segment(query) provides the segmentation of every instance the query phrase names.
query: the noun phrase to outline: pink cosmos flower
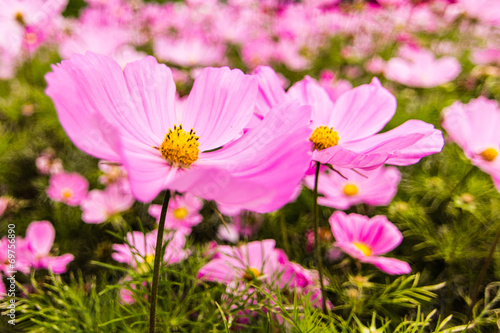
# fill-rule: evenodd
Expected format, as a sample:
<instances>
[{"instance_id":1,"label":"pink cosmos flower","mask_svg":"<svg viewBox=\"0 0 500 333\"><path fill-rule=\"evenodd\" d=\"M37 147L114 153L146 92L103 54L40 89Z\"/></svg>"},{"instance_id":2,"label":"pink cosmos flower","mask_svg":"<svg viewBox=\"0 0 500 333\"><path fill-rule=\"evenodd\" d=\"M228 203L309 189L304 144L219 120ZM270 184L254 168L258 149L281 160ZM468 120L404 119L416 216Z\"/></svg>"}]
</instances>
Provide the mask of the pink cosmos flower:
<instances>
[{"instance_id":1,"label":"pink cosmos flower","mask_svg":"<svg viewBox=\"0 0 500 333\"><path fill-rule=\"evenodd\" d=\"M281 267L280 259L282 259L281 252L275 251L275 241L271 239L266 240L251 242L238 247L233 247L221 245L216 248L218 252L214 259L201 268L198 273L198 278L209 281L224 283L230 283L236 281L250 281L258 278L270 282L279 271Z\"/></svg>"},{"instance_id":2,"label":"pink cosmos flower","mask_svg":"<svg viewBox=\"0 0 500 333\"><path fill-rule=\"evenodd\" d=\"M381 257L383 255L397 247L401 242L403 238L401 233L385 216L379 215L372 218L353 213L348 215L340 211L336 211L329 219L333 234L336 240L335 245L344 252L364 263L372 264L381 270L389 274L405 274L410 273L411 269L408 263L393 258Z\"/></svg>"},{"instance_id":3,"label":"pink cosmos flower","mask_svg":"<svg viewBox=\"0 0 500 333\"><path fill-rule=\"evenodd\" d=\"M98 167L101 172L103 172L103 175L99 176L99 182L106 185L126 181L127 177L126 170L119 165L111 163L105 161L101 161L98 163Z\"/></svg>"},{"instance_id":4,"label":"pink cosmos flower","mask_svg":"<svg viewBox=\"0 0 500 333\"><path fill-rule=\"evenodd\" d=\"M386 64L384 74L387 79L412 87L432 88L449 82L455 79L461 71L461 65L456 59L450 56L446 56L436 59L432 52L427 50L411 47L402 47L399 52L400 56L389 60Z\"/></svg>"},{"instance_id":5,"label":"pink cosmos flower","mask_svg":"<svg viewBox=\"0 0 500 333\"><path fill-rule=\"evenodd\" d=\"M104 222L114 215L125 211L131 208L134 202L134 198L128 189L124 189L120 184L110 184L104 191L98 190L94 190L90 191L85 199L84 198L80 204L83 211L82 220L87 223L95 224Z\"/></svg>"},{"instance_id":6,"label":"pink cosmos flower","mask_svg":"<svg viewBox=\"0 0 500 333\"><path fill-rule=\"evenodd\" d=\"M500 110L497 102L481 96L481 97L472 100L467 104L463 104L457 101L447 108L443 110L444 118L442 125L452 140L456 142L464 151L466 156L470 159L472 163L491 176L496 187L500 192L500 158L497 157L500 150L500 131L498 130L500 125Z\"/></svg>"},{"instance_id":7,"label":"pink cosmos flower","mask_svg":"<svg viewBox=\"0 0 500 333\"><path fill-rule=\"evenodd\" d=\"M8 277L12 271L19 271L25 274L29 273L31 265L29 261L28 262L23 254L26 252L25 241L21 237L9 238L6 236L0 239L0 271L3 271ZM9 249L20 255L15 256L15 258L9 258ZM14 252L10 252L11 256Z\"/></svg>"},{"instance_id":8,"label":"pink cosmos flower","mask_svg":"<svg viewBox=\"0 0 500 333\"><path fill-rule=\"evenodd\" d=\"M493 64L499 66L500 66L500 48L494 47L489 47L491 48L483 49L477 49L472 51L470 58L473 63L478 65L482 65Z\"/></svg>"},{"instance_id":9,"label":"pink cosmos flower","mask_svg":"<svg viewBox=\"0 0 500 333\"><path fill-rule=\"evenodd\" d=\"M162 37L154 39L154 54L160 59L167 62L185 67L202 66L207 66L225 63L224 59L225 49L224 45L220 45L208 42L203 40L202 36L199 36L187 37L176 39Z\"/></svg>"},{"instance_id":10,"label":"pink cosmos flower","mask_svg":"<svg viewBox=\"0 0 500 333\"><path fill-rule=\"evenodd\" d=\"M289 261L285 253L279 249L275 249L275 241L271 239L251 242L238 247L234 247L222 245L217 246L217 252L213 259L199 270L198 274L198 278L208 281L223 283L228 285L228 292L231 293L244 289L243 282L259 281L265 283L264 288L271 287L278 287L281 289L296 290L299 292L299 296L307 294L318 289L319 281L316 272L309 271L298 264ZM321 296L315 295L314 299L318 306L321 304Z\"/></svg>"},{"instance_id":11,"label":"pink cosmos flower","mask_svg":"<svg viewBox=\"0 0 500 333\"><path fill-rule=\"evenodd\" d=\"M337 169L340 173L335 172L331 172L321 175L318 185L318 192L324 195L324 197L319 197L317 202L321 205L327 206L342 210L348 209L351 206L363 203L374 206L384 206L389 204L397 192L397 187L401 177L400 173L396 167L380 167L372 170L365 170L358 172L348 169ZM313 190L314 187L314 176L307 176L305 180L306 185Z\"/></svg>"},{"instance_id":12,"label":"pink cosmos flower","mask_svg":"<svg viewBox=\"0 0 500 333\"><path fill-rule=\"evenodd\" d=\"M66 173L62 172L51 176L47 190L47 194L52 200L65 203L70 206L77 206L86 197L89 185L87 180L84 177L77 173Z\"/></svg>"},{"instance_id":13,"label":"pink cosmos flower","mask_svg":"<svg viewBox=\"0 0 500 333\"><path fill-rule=\"evenodd\" d=\"M66 267L75 257L71 254L65 254L61 256L51 256L50 253L55 237L55 229L49 221L33 221L28 227L26 231L25 243L26 249L25 257L35 269L47 269L57 274L60 274L66 272Z\"/></svg>"},{"instance_id":14,"label":"pink cosmos flower","mask_svg":"<svg viewBox=\"0 0 500 333\"><path fill-rule=\"evenodd\" d=\"M310 146L307 140L311 131L306 127L309 117L309 109L292 102L283 103L273 108L259 125L241 135L253 112L257 88L253 77L245 75L240 70L205 68L197 78L179 119L175 111L175 85L168 67L158 64L152 56L126 65L124 71L110 58L89 52L84 56L76 55L56 66L46 77L48 84L46 92L53 99L62 125L76 146L94 156L123 164L128 174L132 192L137 199L146 202L152 200L164 189L174 190L229 204L242 204L243 208L264 212L275 210L287 202L307 169Z\"/></svg>"},{"instance_id":15,"label":"pink cosmos flower","mask_svg":"<svg viewBox=\"0 0 500 333\"><path fill-rule=\"evenodd\" d=\"M174 196L169 203L166 215L165 224L165 228L175 230L184 228L189 230L200 223L203 218L199 213L203 205L203 201L189 193L186 193L182 196ZM149 214L159 221L161 212L161 205L151 205L148 210Z\"/></svg>"},{"instance_id":16,"label":"pink cosmos flower","mask_svg":"<svg viewBox=\"0 0 500 333\"><path fill-rule=\"evenodd\" d=\"M0 3L0 49L6 49L13 55L17 55L20 51L24 43L35 36L30 36L26 34L26 28L28 28L28 33L42 28L47 28L56 18L60 16L67 4L67 0L59 0L55 1L45 0L2 0Z\"/></svg>"},{"instance_id":17,"label":"pink cosmos flower","mask_svg":"<svg viewBox=\"0 0 500 333\"><path fill-rule=\"evenodd\" d=\"M49 150L42 152L42 153L35 161L36 166L39 172L43 174L54 174L59 173L64 171L63 165L61 160L55 157L53 152Z\"/></svg>"},{"instance_id":18,"label":"pink cosmos flower","mask_svg":"<svg viewBox=\"0 0 500 333\"><path fill-rule=\"evenodd\" d=\"M112 258L119 262L125 263L135 268L139 268L143 270L147 269L146 265L153 265L157 236L157 231L155 230L146 234L138 231L129 232L126 237L127 243L129 244L113 244L113 250L117 251L112 254ZM185 260L190 253L184 249L186 240L186 236L184 232L177 231L168 233L165 236L166 249L164 255L164 262L167 264L174 264Z\"/></svg>"},{"instance_id":19,"label":"pink cosmos flower","mask_svg":"<svg viewBox=\"0 0 500 333\"><path fill-rule=\"evenodd\" d=\"M310 138L314 149L312 160L325 164L330 164L336 168L375 168L385 163L396 165L408 165L416 163L423 157L441 151L444 143L441 131L435 129L433 125L417 120L410 120L392 130L380 134L376 134L386 125L396 112L396 99L388 90L384 89L378 79L374 78L371 83L360 86L343 93L334 103L323 88L313 79L307 76L295 84L285 93L277 83L278 81L274 72L271 68L259 72L258 78L259 84L258 111L265 114L266 106L271 107L274 103L284 100L297 99L304 105L310 105L312 109L312 125L314 130Z\"/></svg>"},{"instance_id":20,"label":"pink cosmos flower","mask_svg":"<svg viewBox=\"0 0 500 333\"><path fill-rule=\"evenodd\" d=\"M500 26L500 4L498 1L486 0L458 0L458 2L463 8L469 16L476 18L482 21L496 26Z\"/></svg>"}]
</instances>

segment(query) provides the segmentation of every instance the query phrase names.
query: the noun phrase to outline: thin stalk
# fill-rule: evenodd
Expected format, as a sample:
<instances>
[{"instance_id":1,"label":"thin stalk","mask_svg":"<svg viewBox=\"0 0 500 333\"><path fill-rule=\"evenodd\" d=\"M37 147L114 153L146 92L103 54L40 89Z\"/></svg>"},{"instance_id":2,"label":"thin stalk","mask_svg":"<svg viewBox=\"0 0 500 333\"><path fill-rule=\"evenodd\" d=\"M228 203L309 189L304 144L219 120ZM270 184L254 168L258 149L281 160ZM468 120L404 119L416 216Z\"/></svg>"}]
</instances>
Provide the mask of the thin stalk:
<instances>
[{"instance_id":1,"label":"thin stalk","mask_svg":"<svg viewBox=\"0 0 500 333\"><path fill-rule=\"evenodd\" d=\"M283 246L285 251L289 256L290 254L290 248L289 244L287 231L286 226L286 220L285 215L284 208L282 208L279 213L279 222L282 235L283 239Z\"/></svg>"},{"instance_id":2,"label":"thin stalk","mask_svg":"<svg viewBox=\"0 0 500 333\"><path fill-rule=\"evenodd\" d=\"M318 185L320 169L320 162L316 162L315 182L313 196L313 209L314 229L315 251L316 258L317 262L319 275L320 285L322 296L322 301L323 311L327 314L326 299L326 295L324 287L323 278L323 272L321 251L319 241L319 230L318 207L317 199L318 197Z\"/></svg>"},{"instance_id":3,"label":"thin stalk","mask_svg":"<svg viewBox=\"0 0 500 333\"><path fill-rule=\"evenodd\" d=\"M167 210L171 194L168 189L165 194L160 217L157 238L154 261L153 278L151 294L150 301L151 299L150 314L150 324L149 333L155 333L156 323L156 318L157 296L158 292L159 272L161 260L161 250L163 247L163 238L166 215Z\"/></svg>"},{"instance_id":4,"label":"thin stalk","mask_svg":"<svg viewBox=\"0 0 500 333\"><path fill-rule=\"evenodd\" d=\"M469 320L471 319L472 313L474 306L477 301L477 298L480 286L485 277L488 268L492 260L493 256L493 255L498 244L500 239L500 230L499 230L490 249L488 256L483 266L479 277L475 285L471 299L471 303L469 307L469 311L468 316Z\"/></svg>"}]
</instances>

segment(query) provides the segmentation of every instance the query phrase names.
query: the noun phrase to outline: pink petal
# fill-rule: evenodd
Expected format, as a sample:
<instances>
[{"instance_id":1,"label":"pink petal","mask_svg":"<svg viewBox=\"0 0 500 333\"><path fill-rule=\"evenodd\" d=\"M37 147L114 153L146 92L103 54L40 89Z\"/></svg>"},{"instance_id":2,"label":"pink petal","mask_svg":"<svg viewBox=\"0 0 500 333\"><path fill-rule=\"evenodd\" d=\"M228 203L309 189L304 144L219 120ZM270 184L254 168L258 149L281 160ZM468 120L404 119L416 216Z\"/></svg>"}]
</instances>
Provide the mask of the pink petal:
<instances>
[{"instance_id":1,"label":"pink petal","mask_svg":"<svg viewBox=\"0 0 500 333\"><path fill-rule=\"evenodd\" d=\"M329 119L332 117L332 113L334 109L334 105L327 93L315 80L308 76L307 75L304 79L294 84L288 91L288 95L292 98L298 99L302 105L310 105L312 110L312 114L311 116L314 127L330 125Z\"/></svg>"},{"instance_id":2,"label":"pink petal","mask_svg":"<svg viewBox=\"0 0 500 333\"><path fill-rule=\"evenodd\" d=\"M234 190L238 191L237 186L247 183L251 192L251 184L254 184L257 190L262 193L257 196L250 192L245 194L246 198L239 198L233 194L231 202L218 198L214 198L219 202L226 204L237 204L246 209L262 212L268 212L276 209L290 201L309 166L311 145L309 138L311 132L308 126L310 114L309 107L305 106L300 107L297 101L283 103L273 108L258 126L250 130L240 139L215 152L205 154L203 162L209 165L217 165L229 171L235 183L231 184L232 180L227 182ZM250 201L251 197L255 198L254 202Z\"/></svg>"},{"instance_id":3,"label":"pink petal","mask_svg":"<svg viewBox=\"0 0 500 333\"><path fill-rule=\"evenodd\" d=\"M336 102L330 119L328 125L333 126L334 130L338 131L340 138L340 143L356 140L368 137L380 131L389 121L394 115L396 111L396 99L389 91L382 87L378 79L374 78L370 84L360 86L346 92L340 96Z\"/></svg>"},{"instance_id":4,"label":"pink petal","mask_svg":"<svg viewBox=\"0 0 500 333\"><path fill-rule=\"evenodd\" d=\"M177 122L175 110L175 101L176 87L172 75L171 70L163 64L159 64L154 57L145 57L147 58L127 64L124 70L124 74L127 86L131 97L133 110L132 109L129 115L139 123L143 123L148 131L154 133L155 136L162 140L159 142L148 142L151 144L161 144L169 128L178 123Z\"/></svg>"},{"instance_id":5,"label":"pink petal","mask_svg":"<svg viewBox=\"0 0 500 333\"><path fill-rule=\"evenodd\" d=\"M193 128L199 137L200 151L211 150L222 146L237 137L250 120L253 114L257 92L257 83L255 77L243 74L240 70L225 68L205 68L196 79L186 103L185 110L181 117L183 127L187 129Z\"/></svg>"},{"instance_id":6,"label":"pink petal","mask_svg":"<svg viewBox=\"0 0 500 333\"><path fill-rule=\"evenodd\" d=\"M213 259L208 263L201 268L198 272L197 277L204 280L223 283L228 283L232 282L235 278L235 272L232 267L228 267L224 259Z\"/></svg>"},{"instance_id":7,"label":"pink petal","mask_svg":"<svg viewBox=\"0 0 500 333\"><path fill-rule=\"evenodd\" d=\"M259 66L254 70L253 74L256 78L258 83L258 93L256 103L256 113L261 116L265 116L272 108L272 107L285 101L287 97L280 79L272 68L268 66Z\"/></svg>"},{"instance_id":8,"label":"pink petal","mask_svg":"<svg viewBox=\"0 0 500 333\"><path fill-rule=\"evenodd\" d=\"M421 158L441 151L444 145L443 133L439 130L435 129L433 125L419 120L409 120L392 130L356 142L344 144L345 148L350 148L356 151L361 150L366 147L377 147L374 149L369 148L370 153L376 152L380 153L384 152L391 155L386 162L387 164L402 165L408 165L417 163Z\"/></svg>"},{"instance_id":9,"label":"pink petal","mask_svg":"<svg viewBox=\"0 0 500 333\"><path fill-rule=\"evenodd\" d=\"M388 152L373 153L367 152L369 153L362 152L358 153L340 146L336 146L320 151L314 150L312 159L323 164L330 164L335 168L375 168L385 163L390 156Z\"/></svg>"},{"instance_id":10,"label":"pink petal","mask_svg":"<svg viewBox=\"0 0 500 333\"><path fill-rule=\"evenodd\" d=\"M373 264L382 271L392 275L408 274L411 272L411 268L409 264L405 262L393 258L379 257L365 257L360 261L367 263Z\"/></svg>"},{"instance_id":11,"label":"pink petal","mask_svg":"<svg viewBox=\"0 0 500 333\"><path fill-rule=\"evenodd\" d=\"M26 236L27 244L28 248L32 251L35 256L48 256L53 244L55 237L55 229L49 221L41 221L37 222L32 222L28 227L26 231Z\"/></svg>"},{"instance_id":12,"label":"pink petal","mask_svg":"<svg viewBox=\"0 0 500 333\"><path fill-rule=\"evenodd\" d=\"M74 256L71 254L64 254L64 255L56 257L51 257L47 258L46 267L49 270L55 273L56 274L61 274L66 272L66 267L70 262L74 260Z\"/></svg>"}]
</instances>

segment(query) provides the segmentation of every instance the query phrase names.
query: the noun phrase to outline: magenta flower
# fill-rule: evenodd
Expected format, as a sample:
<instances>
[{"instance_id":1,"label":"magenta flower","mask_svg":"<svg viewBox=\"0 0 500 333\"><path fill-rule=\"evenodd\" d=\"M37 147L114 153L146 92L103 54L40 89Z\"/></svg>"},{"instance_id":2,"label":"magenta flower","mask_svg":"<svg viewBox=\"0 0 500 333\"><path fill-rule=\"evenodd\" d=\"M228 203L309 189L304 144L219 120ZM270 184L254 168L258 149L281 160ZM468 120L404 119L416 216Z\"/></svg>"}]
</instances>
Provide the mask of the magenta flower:
<instances>
[{"instance_id":1,"label":"magenta flower","mask_svg":"<svg viewBox=\"0 0 500 333\"><path fill-rule=\"evenodd\" d=\"M467 104L463 104L457 101L447 108L443 110L444 118L442 125L452 140L456 142L464 151L465 155L470 159L472 163L491 176L496 187L500 192L500 158L497 157L500 150L500 133L498 129L500 125L500 110L497 102L493 100L489 100L484 97L480 97L472 100Z\"/></svg>"},{"instance_id":2,"label":"magenta flower","mask_svg":"<svg viewBox=\"0 0 500 333\"><path fill-rule=\"evenodd\" d=\"M394 167L381 167L371 170L363 170L359 173L349 169L338 169L342 176L335 172L331 172L321 175L321 180L318 185L318 192L324 195L324 197L319 197L317 202L321 205L327 206L342 210L348 209L351 206L363 203L373 206L383 206L388 205L396 194L399 181L401 177L400 172ZM304 181L309 189L314 189L314 176L307 176Z\"/></svg>"},{"instance_id":3,"label":"magenta flower","mask_svg":"<svg viewBox=\"0 0 500 333\"><path fill-rule=\"evenodd\" d=\"M146 265L152 265L154 261L154 257L157 237L157 231L155 230L146 234L138 231L129 232L126 237L127 243L125 244L113 244L113 250L117 251L112 254L112 258L119 262L125 263L135 268L139 268L143 270L147 269ZM184 249L186 238L185 233L179 231L175 232L171 232L165 235L166 245L164 256L164 262L167 264L174 264L186 259L189 254L187 250Z\"/></svg>"},{"instance_id":4,"label":"magenta flower","mask_svg":"<svg viewBox=\"0 0 500 333\"><path fill-rule=\"evenodd\" d=\"M132 192L137 199L146 202L152 200L164 189L170 189L229 204L241 204L243 208L264 212L275 210L287 202L307 169L310 145L307 141L311 131L306 127L310 112L296 103L283 103L275 107L258 126L242 134L253 113L257 88L254 78L237 70L206 68L197 77L181 115L175 113L175 86L169 67L158 64L152 56L128 64L123 71L112 59L89 52L84 56L76 55L56 66L46 77L48 83L47 94L53 99L62 125L76 146L94 156L123 164L129 177Z\"/></svg>"},{"instance_id":5,"label":"magenta flower","mask_svg":"<svg viewBox=\"0 0 500 333\"><path fill-rule=\"evenodd\" d=\"M62 202L70 206L77 206L86 197L89 185L87 180L84 177L77 173L66 173L62 172L51 176L47 190L47 193L50 198L55 201Z\"/></svg>"},{"instance_id":6,"label":"magenta flower","mask_svg":"<svg viewBox=\"0 0 500 333\"><path fill-rule=\"evenodd\" d=\"M51 256L50 253L55 237L55 229L49 221L33 221L28 227L26 231L25 244L26 250L25 257L35 269L47 269L57 274L60 274L66 272L66 267L75 257L71 254L65 254L61 256Z\"/></svg>"},{"instance_id":7,"label":"magenta flower","mask_svg":"<svg viewBox=\"0 0 500 333\"><path fill-rule=\"evenodd\" d=\"M93 190L89 192L87 196L80 204L83 211L82 220L87 223L95 224L104 222L114 215L125 211L131 208L134 202L134 199L132 195L125 187L125 189L119 183L109 185L104 191L100 190Z\"/></svg>"},{"instance_id":8,"label":"magenta flower","mask_svg":"<svg viewBox=\"0 0 500 333\"><path fill-rule=\"evenodd\" d=\"M203 205L203 201L189 193L186 193L182 196L176 196L170 200L166 215L165 224L165 228L175 230L183 228L190 230L193 227L199 224L203 218L199 213ZM149 214L159 221L161 210L161 205L151 205L148 210Z\"/></svg>"},{"instance_id":9,"label":"magenta flower","mask_svg":"<svg viewBox=\"0 0 500 333\"><path fill-rule=\"evenodd\" d=\"M399 57L393 58L388 61L385 66L384 73L385 77L393 81L412 87L432 88L449 82L455 79L461 71L461 65L454 57L446 56L436 59L432 52L424 49L415 48L406 46L400 49L399 53Z\"/></svg>"},{"instance_id":10,"label":"magenta flower","mask_svg":"<svg viewBox=\"0 0 500 333\"><path fill-rule=\"evenodd\" d=\"M238 247L234 247L222 245L217 247L218 252L214 259L201 268L198 273L198 278L208 281L218 282L227 284L236 281L251 281L255 279L264 280L267 282L271 282L273 278L281 269L282 263L282 253L275 250L275 241L271 239L266 240L251 242Z\"/></svg>"},{"instance_id":11,"label":"magenta flower","mask_svg":"<svg viewBox=\"0 0 500 333\"><path fill-rule=\"evenodd\" d=\"M484 0L458 0L458 2L469 16L476 18L486 23L496 26L500 26L500 4L498 1Z\"/></svg>"},{"instance_id":12,"label":"magenta flower","mask_svg":"<svg viewBox=\"0 0 500 333\"><path fill-rule=\"evenodd\" d=\"M265 114L265 106L271 107L277 101L297 99L304 105L310 105L312 109L312 123L314 130L310 138L314 149L312 160L331 165L336 168L374 168L385 163L396 165L408 165L416 163L423 157L441 151L444 143L441 131L435 129L433 125L417 120L410 120L396 128L381 134L377 134L391 119L396 111L396 99L391 93L382 87L378 79L374 78L370 84L366 84L347 91L338 97L337 102L332 101L326 91L314 80L308 76L291 87L286 94L277 84L276 74L269 68L258 73L259 89L258 103L260 112Z\"/></svg>"},{"instance_id":13,"label":"magenta flower","mask_svg":"<svg viewBox=\"0 0 500 333\"><path fill-rule=\"evenodd\" d=\"M23 255L26 251L25 240L20 237L13 238L9 238L6 236L0 239L0 271L3 271L6 275L10 275L10 272L15 271L19 271L25 274L29 273L31 265L29 261ZM9 249L13 251L17 254L21 254L14 257L9 258ZM10 252L11 256L14 252Z\"/></svg>"},{"instance_id":14,"label":"magenta flower","mask_svg":"<svg viewBox=\"0 0 500 333\"><path fill-rule=\"evenodd\" d=\"M354 213L347 215L343 212L337 210L330 218L330 224L336 241L335 245L344 252L364 263L372 264L381 270L389 274L405 274L410 273L411 269L408 263L393 258L381 257L383 255L397 247L401 242L403 238L401 233L385 216L379 215L372 218Z\"/></svg>"}]
</instances>

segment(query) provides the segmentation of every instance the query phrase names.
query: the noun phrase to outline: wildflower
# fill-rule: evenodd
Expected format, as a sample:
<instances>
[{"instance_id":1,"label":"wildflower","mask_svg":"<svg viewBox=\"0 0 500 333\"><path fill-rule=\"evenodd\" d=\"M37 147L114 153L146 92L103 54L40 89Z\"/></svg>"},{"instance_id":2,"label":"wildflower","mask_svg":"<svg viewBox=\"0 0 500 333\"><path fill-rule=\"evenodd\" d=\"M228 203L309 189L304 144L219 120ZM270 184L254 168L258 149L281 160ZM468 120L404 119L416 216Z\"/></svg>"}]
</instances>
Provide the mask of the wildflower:
<instances>
[{"instance_id":1,"label":"wildflower","mask_svg":"<svg viewBox=\"0 0 500 333\"><path fill-rule=\"evenodd\" d=\"M54 242L55 236L55 229L49 221L33 221L28 227L26 231L25 244L26 251L25 254L26 259L29 261L33 268L38 269L47 269L57 274L60 274L66 272L66 267L75 257L71 254L65 254L61 256L51 256L50 251Z\"/></svg>"},{"instance_id":2,"label":"wildflower","mask_svg":"<svg viewBox=\"0 0 500 333\"><path fill-rule=\"evenodd\" d=\"M104 191L98 190L93 190L89 192L87 196L80 204L83 211L82 220L87 223L100 223L104 222L114 215L125 211L131 208L134 202L134 198L130 192L122 187L120 184L116 183L108 186Z\"/></svg>"},{"instance_id":3,"label":"wildflower","mask_svg":"<svg viewBox=\"0 0 500 333\"><path fill-rule=\"evenodd\" d=\"M472 163L491 176L496 187L500 192L500 158L497 157L500 151L500 135L498 129L500 122L500 110L496 101L483 97L471 100L467 105L457 101L447 108L443 110L444 118L442 125L452 140L456 142L464 151L465 155L470 159Z\"/></svg>"},{"instance_id":4,"label":"wildflower","mask_svg":"<svg viewBox=\"0 0 500 333\"><path fill-rule=\"evenodd\" d=\"M412 87L432 88L449 82L455 79L461 71L460 63L454 58L450 56L446 56L436 59L432 52L424 49L414 48L406 46L400 49L398 57L390 59L386 64L384 71L384 75L390 80Z\"/></svg>"},{"instance_id":5,"label":"wildflower","mask_svg":"<svg viewBox=\"0 0 500 333\"><path fill-rule=\"evenodd\" d=\"M288 201L306 170L310 146L307 140L311 132L307 127L310 111L294 102L283 103L273 108L264 121L242 135L243 130L251 118L254 108L257 86L253 77L245 75L240 71L226 68L205 68L197 77L180 118L175 111L175 87L170 70L151 57L127 64L124 71L110 58L88 52L85 56L76 55L56 66L46 77L48 83L47 94L53 99L62 125L76 146L94 156L123 164L129 178L132 192L138 200L146 202L152 200L164 189L188 192L209 200L216 200L228 204L243 204L243 208L264 212L277 209Z\"/></svg>"},{"instance_id":6,"label":"wildflower","mask_svg":"<svg viewBox=\"0 0 500 333\"><path fill-rule=\"evenodd\" d=\"M47 193L50 198L55 201L62 202L70 206L77 206L86 197L88 189L88 181L78 173L66 173L62 172L57 174L52 175L49 181L49 186L47 189Z\"/></svg>"},{"instance_id":7,"label":"wildflower","mask_svg":"<svg viewBox=\"0 0 500 333\"><path fill-rule=\"evenodd\" d=\"M176 196L170 200L166 215L165 224L165 228L177 230L178 229L184 228L190 231L191 228L199 224L203 218L200 211L203 206L203 201L189 193ZM158 220L159 222L161 210L161 205L151 205L148 210L149 214Z\"/></svg>"},{"instance_id":8,"label":"wildflower","mask_svg":"<svg viewBox=\"0 0 500 333\"><path fill-rule=\"evenodd\" d=\"M358 172L348 169L338 169L339 173L335 172L331 172L321 175L321 181L318 185L318 192L324 195L324 197L319 197L317 202L321 205L327 206L342 210L348 209L351 206L363 203L374 206L384 206L389 204L397 192L397 187L401 176L399 171L394 167L380 167L373 170L365 170ZM314 188L314 178L308 175L305 179L306 184L310 189Z\"/></svg>"},{"instance_id":9,"label":"wildflower","mask_svg":"<svg viewBox=\"0 0 500 333\"><path fill-rule=\"evenodd\" d=\"M282 100L297 99L304 105L310 105L312 109L312 125L314 130L310 138L314 151L311 160L326 164L330 164L336 168L361 168L372 169L385 163L396 165L408 165L416 163L423 157L441 151L444 144L442 133L432 125L418 120L410 120L392 130L383 133L377 134L390 120L396 112L396 99L391 93L382 87L378 79L374 78L370 84L366 84L347 91L341 95L334 103L323 88L314 80L308 76L291 87L286 94L278 94L279 89L276 85L277 80L273 78L276 74L270 69L262 72L268 85L261 84L264 79L259 79L260 87L258 99L268 100L272 106L273 100Z\"/></svg>"},{"instance_id":10,"label":"wildflower","mask_svg":"<svg viewBox=\"0 0 500 333\"><path fill-rule=\"evenodd\" d=\"M155 230L146 234L138 231L129 232L126 237L127 244L113 244L113 251L117 251L112 254L113 259L119 262L125 263L135 268L142 270L143 272L147 270L147 265L152 265L154 261L154 257L157 237L157 231ZM164 262L168 264L174 264L184 260L188 257L189 252L184 249L186 235L181 232L177 231L168 233L165 237L167 243L164 256Z\"/></svg>"},{"instance_id":11,"label":"wildflower","mask_svg":"<svg viewBox=\"0 0 500 333\"><path fill-rule=\"evenodd\" d=\"M372 218L353 213L348 215L340 211L336 211L330 218L330 224L336 241L335 245L344 252L364 263L372 264L381 270L389 274L405 274L410 273L411 269L408 263L392 258L380 257L397 247L401 242L403 237L400 231L384 216L378 215Z\"/></svg>"}]
</instances>

